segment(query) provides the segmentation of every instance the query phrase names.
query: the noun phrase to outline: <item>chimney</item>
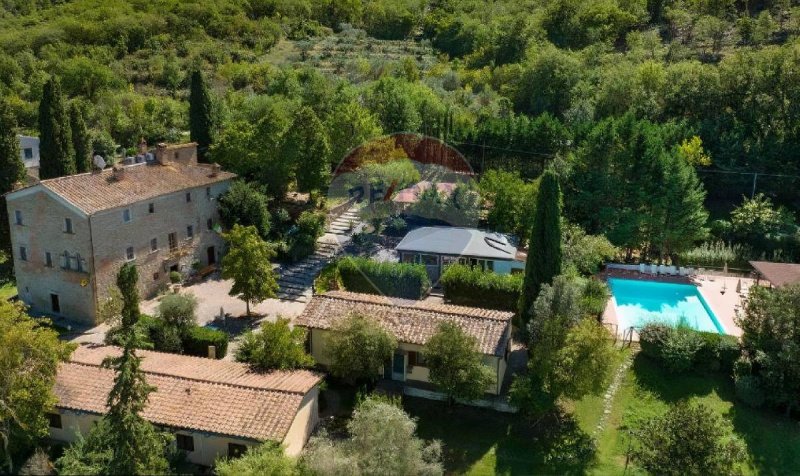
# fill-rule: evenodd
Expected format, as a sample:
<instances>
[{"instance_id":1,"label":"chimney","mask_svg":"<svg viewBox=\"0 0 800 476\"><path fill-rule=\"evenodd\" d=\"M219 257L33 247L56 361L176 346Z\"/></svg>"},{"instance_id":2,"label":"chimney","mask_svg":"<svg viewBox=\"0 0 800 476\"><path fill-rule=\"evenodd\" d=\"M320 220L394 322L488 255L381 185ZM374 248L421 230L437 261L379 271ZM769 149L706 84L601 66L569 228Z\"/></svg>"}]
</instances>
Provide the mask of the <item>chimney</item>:
<instances>
[{"instance_id":1,"label":"chimney","mask_svg":"<svg viewBox=\"0 0 800 476\"><path fill-rule=\"evenodd\" d=\"M142 137L138 145L138 153L142 155L144 155L148 152L147 143L143 137Z\"/></svg>"},{"instance_id":2,"label":"chimney","mask_svg":"<svg viewBox=\"0 0 800 476\"><path fill-rule=\"evenodd\" d=\"M164 143L159 143L156 147L155 159L159 164L163 165L167 165L170 161L167 152L167 145Z\"/></svg>"},{"instance_id":3,"label":"chimney","mask_svg":"<svg viewBox=\"0 0 800 476\"><path fill-rule=\"evenodd\" d=\"M219 164L215 163L214 162L211 166L211 177L215 177L218 176L221 170L221 166Z\"/></svg>"},{"instance_id":4,"label":"chimney","mask_svg":"<svg viewBox=\"0 0 800 476\"><path fill-rule=\"evenodd\" d=\"M113 178L117 181L122 181L125 177L125 167L122 165L114 165L112 170L113 176Z\"/></svg>"}]
</instances>

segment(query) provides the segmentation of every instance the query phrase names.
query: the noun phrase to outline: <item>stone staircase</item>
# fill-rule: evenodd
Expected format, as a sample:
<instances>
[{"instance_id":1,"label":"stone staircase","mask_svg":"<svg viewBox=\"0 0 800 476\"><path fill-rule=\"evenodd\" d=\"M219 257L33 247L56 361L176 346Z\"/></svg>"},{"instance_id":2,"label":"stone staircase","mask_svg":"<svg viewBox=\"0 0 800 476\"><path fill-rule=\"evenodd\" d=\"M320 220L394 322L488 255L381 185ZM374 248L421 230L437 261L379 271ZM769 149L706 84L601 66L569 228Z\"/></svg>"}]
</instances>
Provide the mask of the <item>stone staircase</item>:
<instances>
[{"instance_id":1,"label":"stone staircase","mask_svg":"<svg viewBox=\"0 0 800 476\"><path fill-rule=\"evenodd\" d=\"M314 280L322 268L341 252L355 230L359 229L360 223L355 205L329 224L326 233L340 236L333 242L326 240L324 236L317 241L317 249L312 255L297 263L281 266L278 271L279 277L278 282L279 286L278 299L306 303L312 295L312 287Z\"/></svg>"},{"instance_id":2,"label":"stone staircase","mask_svg":"<svg viewBox=\"0 0 800 476\"><path fill-rule=\"evenodd\" d=\"M357 228L360 221L358 213L358 206L353 206L331 222L328 226L327 232L337 235L350 235Z\"/></svg>"}]
</instances>

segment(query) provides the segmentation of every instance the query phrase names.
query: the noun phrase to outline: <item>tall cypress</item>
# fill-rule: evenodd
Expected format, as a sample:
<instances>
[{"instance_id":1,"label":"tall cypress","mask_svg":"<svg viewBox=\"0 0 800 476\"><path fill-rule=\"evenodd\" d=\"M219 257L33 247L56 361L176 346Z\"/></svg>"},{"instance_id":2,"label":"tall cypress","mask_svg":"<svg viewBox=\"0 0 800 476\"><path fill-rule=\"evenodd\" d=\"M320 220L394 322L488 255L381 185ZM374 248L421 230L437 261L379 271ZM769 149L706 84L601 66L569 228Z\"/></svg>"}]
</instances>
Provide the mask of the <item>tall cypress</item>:
<instances>
[{"instance_id":1,"label":"tall cypress","mask_svg":"<svg viewBox=\"0 0 800 476\"><path fill-rule=\"evenodd\" d=\"M189 119L190 139L198 144L198 156L201 161L207 161L209 147L213 142L213 116L211 96L203 74L199 70L195 70L191 76L189 103Z\"/></svg>"},{"instance_id":2,"label":"tall cypress","mask_svg":"<svg viewBox=\"0 0 800 476\"><path fill-rule=\"evenodd\" d=\"M136 356L136 347L138 343L135 327L139 319L139 298L137 288L138 275L135 265L127 262L118 273L117 284L122 296L121 320L119 333L123 351L120 356L106 359L104 365L115 370L116 374L113 386L107 398L108 412L104 418L108 425L108 445L113 455L108 468L105 468L109 474L160 474L168 471L168 464L164 455L165 439L156 432L152 424L142 418L140 414L144 409L148 400L148 396L155 388L147 384L144 373L141 368L141 357Z\"/></svg>"},{"instance_id":3,"label":"tall cypress","mask_svg":"<svg viewBox=\"0 0 800 476\"><path fill-rule=\"evenodd\" d=\"M551 283L554 277L560 274L562 266L561 229L561 208L562 196L558 178L554 170L548 169L542 177L537 198L535 211L529 243L529 249L526 263L524 283L519 305L519 314L524 326L530 321L533 305L540 292L542 285Z\"/></svg>"},{"instance_id":4,"label":"tall cypress","mask_svg":"<svg viewBox=\"0 0 800 476\"><path fill-rule=\"evenodd\" d=\"M76 172L80 173L87 172L91 170L91 142L85 122L83 108L79 103L73 102L70 106L69 112L73 146L75 153Z\"/></svg>"},{"instance_id":5,"label":"tall cypress","mask_svg":"<svg viewBox=\"0 0 800 476\"><path fill-rule=\"evenodd\" d=\"M17 126L14 114L6 101L0 98L0 252L5 251L7 254L10 250L9 221L4 194L12 190L15 183L25 180L25 167L20 155L19 140L16 134Z\"/></svg>"},{"instance_id":6,"label":"tall cypress","mask_svg":"<svg viewBox=\"0 0 800 476\"><path fill-rule=\"evenodd\" d=\"M40 157L40 166L39 175L41 179L45 179L70 175L76 173L75 155L72 142L72 137L67 110L58 79L52 76L44 86L42 98L39 107Z\"/></svg>"}]
</instances>

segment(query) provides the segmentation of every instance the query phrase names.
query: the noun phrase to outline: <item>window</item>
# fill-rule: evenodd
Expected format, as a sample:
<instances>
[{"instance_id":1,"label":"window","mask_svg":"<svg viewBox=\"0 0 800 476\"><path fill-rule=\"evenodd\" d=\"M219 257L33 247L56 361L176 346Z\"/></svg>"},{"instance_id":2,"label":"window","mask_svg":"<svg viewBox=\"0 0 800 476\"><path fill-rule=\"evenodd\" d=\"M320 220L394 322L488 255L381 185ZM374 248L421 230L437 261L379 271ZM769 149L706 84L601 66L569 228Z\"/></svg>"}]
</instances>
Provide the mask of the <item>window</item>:
<instances>
[{"instance_id":1,"label":"window","mask_svg":"<svg viewBox=\"0 0 800 476\"><path fill-rule=\"evenodd\" d=\"M415 255L410 253L403 253L402 256L402 262L405 263L415 263Z\"/></svg>"},{"instance_id":2,"label":"window","mask_svg":"<svg viewBox=\"0 0 800 476\"><path fill-rule=\"evenodd\" d=\"M419 257L419 262L422 264L431 266L438 265L438 256L436 255L424 254L420 254Z\"/></svg>"},{"instance_id":3,"label":"window","mask_svg":"<svg viewBox=\"0 0 800 476\"><path fill-rule=\"evenodd\" d=\"M193 227L192 225L188 225L186 230L187 232L187 238L192 239L194 236L194 232Z\"/></svg>"},{"instance_id":4,"label":"window","mask_svg":"<svg viewBox=\"0 0 800 476\"><path fill-rule=\"evenodd\" d=\"M130 222L131 220L131 213L130 209L124 209L122 214L123 216L123 222L126 223Z\"/></svg>"},{"instance_id":5,"label":"window","mask_svg":"<svg viewBox=\"0 0 800 476\"><path fill-rule=\"evenodd\" d=\"M20 246L19 248L19 252L20 260L23 261L27 261L27 248L24 246Z\"/></svg>"},{"instance_id":6,"label":"window","mask_svg":"<svg viewBox=\"0 0 800 476\"><path fill-rule=\"evenodd\" d=\"M426 366L426 360L424 354L420 352L416 352L410 351L408 354L408 363L409 369L413 366Z\"/></svg>"},{"instance_id":7,"label":"window","mask_svg":"<svg viewBox=\"0 0 800 476\"><path fill-rule=\"evenodd\" d=\"M228 443L228 457L234 458L238 457L242 455L246 452L247 448L245 445L238 444L234 443Z\"/></svg>"},{"instance_id":8,"label":"window","mask_svg":"<svg viewBox=\"0 0 800 476\"><path fill-rule=\"evenodd\" d=\"M56 413L48 413L47 416L49 423L49 427L54 428L62 428L62 426L61 415Z\"/></svg>"},{"instance_id":9,"label":"window","mask_svg":"<svg viewBox=\"0 0 800 476\"><path fill-rule=\"evenodd\" d=\"M148 206L148 213L153 214L155 210L154 203L149 203Z\"/></svg>"},{"instance_id":10,"label":"window","mask_svg":"<svg viewBox=\"0 0 800 476\"><path fill-rule=\"evenodd\" d=\"M24 154L24 158L25 160L29 160L33 158L33 149L31 148L24 148L23 150Z\"/></svg>"},{"instance_id":11,"label":"window","mask_svg":"<svg viewBox=\"0 0 800 476\"><path fill-rule=\"evenodd\" d=\"M160 276L159 272L155 272L153 275L153 280L156 281L158 280Z\"/></svg>"},{"instance_id":12,"label":"window","mask_svg":"<svg viewBox=\"0 0 800 476\"><path fill-rule=\"evenodd\" d=\"M172 232L168 236L169 247L170 251L174 251L177 247L177 238L176 233Z\"/></svg>"},{"instance_id":13,"label":"window","mask_svg":"<svg viewBox=\"0 0 800 476\"><path fill-rule=\"evenodd\" d=\"M69 255L67 251L64 251L64 253L60 255L61 267L61 268L65 270L69 270L70 268L70 264Z\"/></svg>"},{"instance_id":14,"label":"window","mask_svg":"<svg viewBox=\"0 0 800 476\"><path fill-rule=\"evenodd\" d=\"M15 221L16 225L23 225L23 216L21 211L17 210L16 209L14 213L15 215Z\"/></svg>"},{"instance_id":15,"label":"window","mask_svg":"<svg viewBox=\"0 0 800 476\"><path fill-rule=\"evenodd\" d=\"M126 259L130 261L135 259L134 249L132 246L128 246L126 250Z\"/></svg>"},{"instance_id":16,"label":"window","mask_svg":"<svg viewBox=\"0 0 800 476\"><path fill-rule=\"evenodd\" d=\"M64 232L69 234L73 234L73 227L71 218L65 218L64 221Z\"/></svg>"},{"instance_id":17,"label":"window","mask_svg":"<svg viewBox=\"0 0 800 476\"><path fill-rule=\"evenodd\" d=\"M52 256L50 252L45 252L45 266L48 267L52 268L53 267Z\"/></svg>"},{"instance_id":18,"label":"window","mask_svg":"<svg viewBox=\"0 0 800 476\"><path fill-rule=\"evenodd\" d=\"M213 230L213 221L210 217L207 221L207 228L209 231Z\"/></svg>"},{"instance_id":19,"label":"window","mask_svg":"<svg viewBox=\"0 0 800 476\"><path fill-rule=\"evenodd\" d=\"M158 249L158 247L157 238L152 238L150 241L150 245L151 251L157 251Z\"/></svg>"},{"instance_id":20,"label":"window","mask_svg":"<svg viewBox=\"0 0 800 476\"><path fill-rule=\"evenodd\" d=\"M189 435L179 434L181 433L176 433L176 441L177 449L190 452L194 450L194 444L193 437Z\"/></svg>"},{"instance_id":21,"label":"window","mask_svg":"<svg viewBox=\"0 0 800 476\"><path fill-rule=\"evenodd\" d=\"M186 192L185 197L187 203L192 201L191 192Z\"/></svg>"}]
</instances>

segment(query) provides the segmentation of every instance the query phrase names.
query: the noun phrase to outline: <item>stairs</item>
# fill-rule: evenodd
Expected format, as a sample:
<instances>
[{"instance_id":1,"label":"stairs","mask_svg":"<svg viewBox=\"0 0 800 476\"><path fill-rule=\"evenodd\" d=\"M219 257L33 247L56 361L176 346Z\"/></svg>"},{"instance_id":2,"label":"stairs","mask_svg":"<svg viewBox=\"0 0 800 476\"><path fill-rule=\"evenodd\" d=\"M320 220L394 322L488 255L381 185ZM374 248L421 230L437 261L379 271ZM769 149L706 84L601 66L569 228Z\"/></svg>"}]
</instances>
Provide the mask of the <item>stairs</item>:
<instances>
[{"instance_id":1,"label":"stairs","mask_svg":"<svg viewBox=\"0 0 800 476\"><path fill-rule=\"evenodd\" d=\"M359 229L361 225L358 214L358 206L353 206L340 216L329 224L325 233L340 236L333 243L321 237L317 242L317 250L307 258L297 263L281 266L278 271L279 276L278 281L279 286L278 299L304 303L310 299L314 280L322 268L330 262L334 257L340 253L354 232Z\"/></svg>"}]
</instances>

